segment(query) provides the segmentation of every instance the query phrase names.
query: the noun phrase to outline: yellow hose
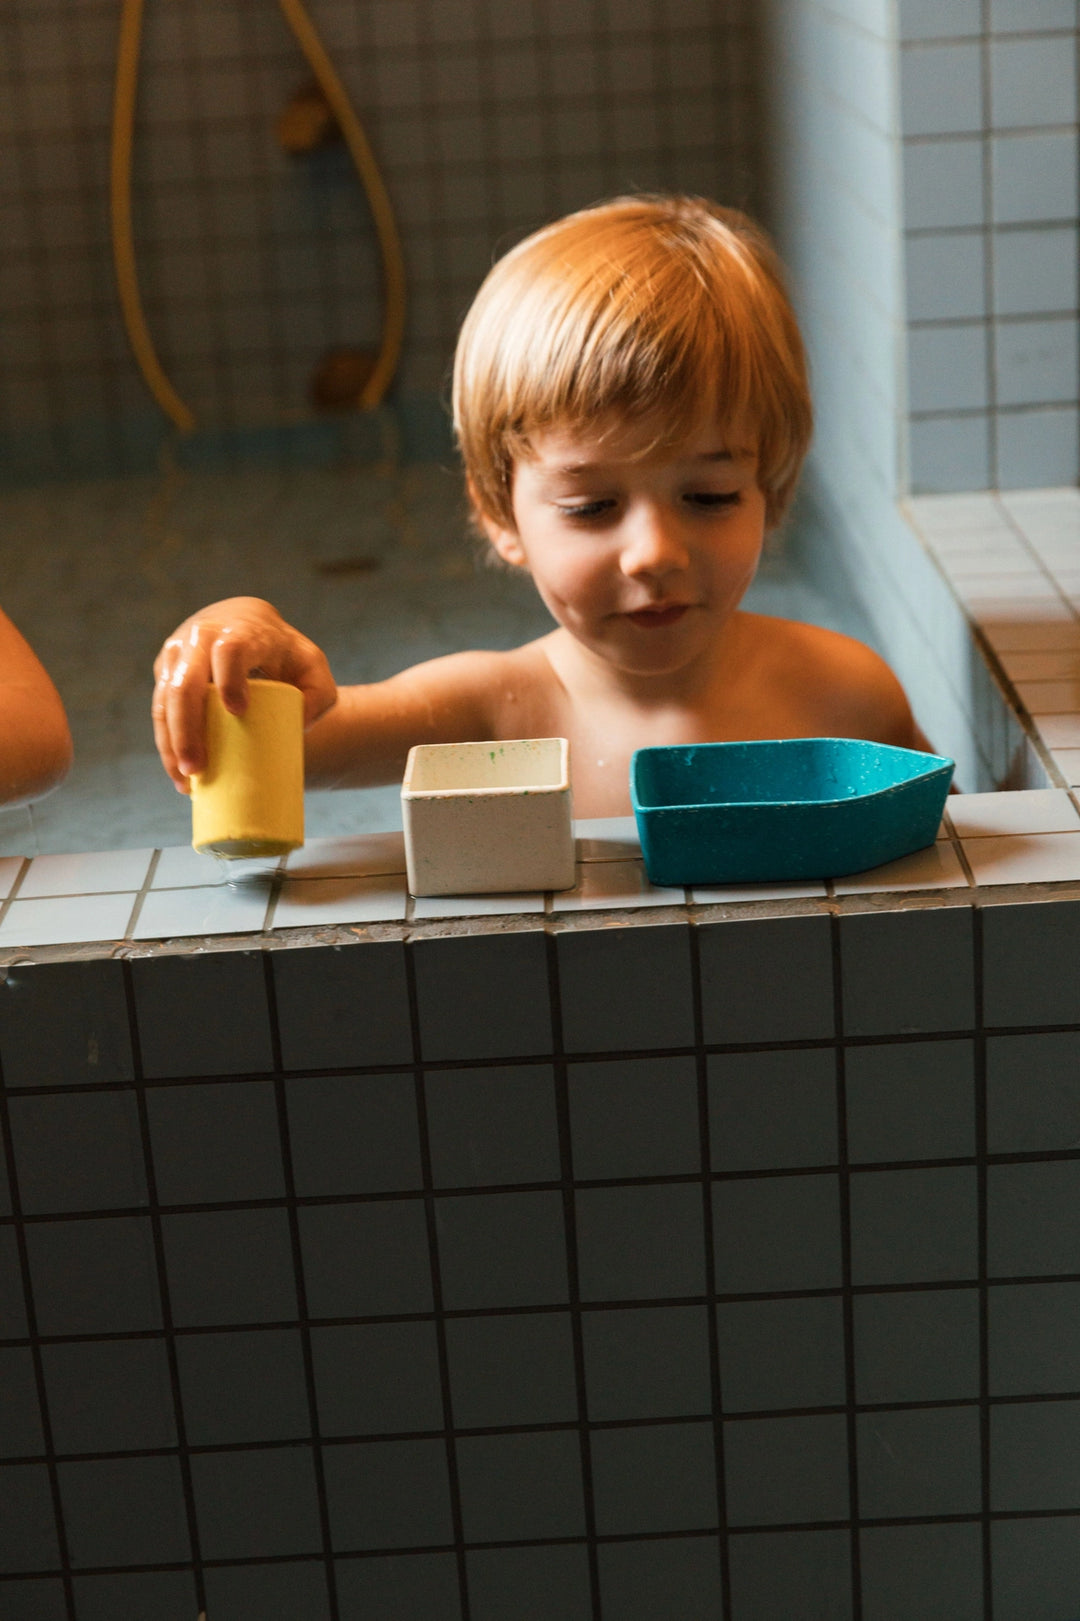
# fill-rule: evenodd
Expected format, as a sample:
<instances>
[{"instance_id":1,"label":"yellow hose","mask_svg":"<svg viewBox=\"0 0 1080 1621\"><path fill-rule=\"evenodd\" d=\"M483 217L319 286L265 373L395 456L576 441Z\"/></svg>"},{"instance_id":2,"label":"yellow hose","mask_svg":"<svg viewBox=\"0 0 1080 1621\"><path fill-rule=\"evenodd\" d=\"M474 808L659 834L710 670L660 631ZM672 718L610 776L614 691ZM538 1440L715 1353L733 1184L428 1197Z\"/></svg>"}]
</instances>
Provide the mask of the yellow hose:
<instances>
[{"instance_id":1,"label":"yellow hose","mask_svg":"<svg viewBox=\"0 0 1080 1621\"><path fill-rule=\"evenodd\" d=\"M192 412L176 392L161 366L146 321L139 289L134 250L131 199L132 150L143 6L143 0L123 0L118 48L113 115L111 157L111 218L114 261L124 325L137 363L155 400L180 432L191 433L197 422ZM396 372L404 334L406 302L404 262L399 234L388 193L365 133L319 37L300 0L279 0L283 15L333 111L366 194L376 230L383 266L384 314L378 359L357 403L364 409L374 409L382 400Z\"/></svg>"},{"instance_id":2,"label":"yellow hose","mask_svg":"<svg viewBox=\"0 0 1080 1621\"><path fill-rule=\"evenodd\" d=\"M113 112L111 155L111 220L114 263L124 324L136 361L155 400L181 433L190 433L195 427L195 416L173 388L160 363L145 319L136 270L132 222L131 191L132 149L143 4L143 0L124 0L121 16Z\"/></svg>"},{"instance_id":3,"label":"yellow hose","mask_svg":"<svg viewBox=\"0 0 1080 1621\"><path fill-rule=\"evenodd\" d=\"M369 143L343 85L311 21L300 0L279 0L280 8L337 121L365 191L374 222L382 259L384 291L384 310L381 342L376 364L358 399L361 408L372 409L380 403L395 374L404 335L406 302L404 262L398 230L389 196Z\"/></svg>"}]
</instances>

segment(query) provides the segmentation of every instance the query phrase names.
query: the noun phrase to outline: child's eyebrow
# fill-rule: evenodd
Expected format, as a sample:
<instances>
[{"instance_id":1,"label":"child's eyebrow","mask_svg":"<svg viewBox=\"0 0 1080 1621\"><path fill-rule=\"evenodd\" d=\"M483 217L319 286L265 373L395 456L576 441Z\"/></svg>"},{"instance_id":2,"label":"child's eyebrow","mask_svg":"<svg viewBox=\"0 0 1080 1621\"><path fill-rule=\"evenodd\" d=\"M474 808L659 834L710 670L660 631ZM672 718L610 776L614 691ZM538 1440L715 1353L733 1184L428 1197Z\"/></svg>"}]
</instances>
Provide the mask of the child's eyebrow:
<instances>
[{"instance_id":1,"label":"child's eyebrow","mask_svg":"<svg viewBox=\"0 0 1080 1621\"><path fill-rule=\"evenodd\" d=\"M607 470L610 464L601 462L581 462L561 464L550 470L557 476L574 476L587 475ZM731 463L748 459L750 453L720 450L701 453L686 459L696 463Z\"/></svg>"}]
</instances>

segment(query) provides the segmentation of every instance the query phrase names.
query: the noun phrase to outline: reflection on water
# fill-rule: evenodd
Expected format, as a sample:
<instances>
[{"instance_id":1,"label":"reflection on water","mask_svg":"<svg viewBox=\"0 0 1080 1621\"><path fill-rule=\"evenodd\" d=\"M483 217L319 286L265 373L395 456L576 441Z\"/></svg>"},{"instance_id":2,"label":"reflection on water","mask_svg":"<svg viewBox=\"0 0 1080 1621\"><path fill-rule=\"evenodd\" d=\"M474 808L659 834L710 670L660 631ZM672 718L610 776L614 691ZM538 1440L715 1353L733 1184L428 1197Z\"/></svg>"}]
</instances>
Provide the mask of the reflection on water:
<instances>
[{"instance_id":1,"label":"reflection on water","mask_svg":"<svg viewBox=\"0 0 1080 1621\"><path fill-rule=\"evenodd\" d=\"M347 469L266 469L145 475L0 493L0 530L5 536L5 577L0 601L43 658L66 703L75 741L76 765L63 788L31 809L0 811L0 855L180 845L190 840L190 809L158 766L149 723L152 660L163 638L194 608L240 592L265 597L324 648L340 683L380 679L412 663L465 647L506 648L546 632L552 621L525 579L477 561L477 545L467 534L458 473L447 466L385 464ZM792 546L767 555L747 606L866 634L853 604L828 601L800 572ZM308 837L401 826L397 786L364 791L307 795Z\"/></svg>"}]
</instances>

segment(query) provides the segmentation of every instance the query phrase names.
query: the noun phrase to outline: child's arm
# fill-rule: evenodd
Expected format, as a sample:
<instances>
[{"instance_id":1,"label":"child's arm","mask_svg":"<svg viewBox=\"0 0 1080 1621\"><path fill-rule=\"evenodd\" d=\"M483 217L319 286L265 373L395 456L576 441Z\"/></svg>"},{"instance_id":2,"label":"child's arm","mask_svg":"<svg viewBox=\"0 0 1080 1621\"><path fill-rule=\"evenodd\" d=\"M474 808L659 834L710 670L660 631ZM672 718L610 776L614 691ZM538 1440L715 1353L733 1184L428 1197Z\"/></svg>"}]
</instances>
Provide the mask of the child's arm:
<instances>
[{"instance_id":1,"label":"child's arm","mask_svg":"<svg viewBox=\"0 0 1080 1621\"><path fill-rule=\"evenodd\" d=\"M304 695L306 781L312 787L363 787L400 780L409 748L419 742L458 741L490 735L491 672L499 654L464 653L433 660L379 683L337 689L322 650L280 616L270 604L257 598L233 598L209 606L185 621L164 645L155 663L156 682L152 710L155 739L164 767L179 791L188 792L189 778L205 767L205 694L212 680L229 712L242 715L247 706L247 678L254 673L296 685Z\"/></svg>"},{"instance_id":2,"label":"child's arm","mask_svg":"<svg viewBox=\"0 0 1080 1621\"><path fill-rule=\"evenodd\" d=\"M0 804L19 805L43 796L62 780L71 766L72 744L64 708L54 685L32 649L7 616L0 612Z\"/></svg>"}]
</instances>

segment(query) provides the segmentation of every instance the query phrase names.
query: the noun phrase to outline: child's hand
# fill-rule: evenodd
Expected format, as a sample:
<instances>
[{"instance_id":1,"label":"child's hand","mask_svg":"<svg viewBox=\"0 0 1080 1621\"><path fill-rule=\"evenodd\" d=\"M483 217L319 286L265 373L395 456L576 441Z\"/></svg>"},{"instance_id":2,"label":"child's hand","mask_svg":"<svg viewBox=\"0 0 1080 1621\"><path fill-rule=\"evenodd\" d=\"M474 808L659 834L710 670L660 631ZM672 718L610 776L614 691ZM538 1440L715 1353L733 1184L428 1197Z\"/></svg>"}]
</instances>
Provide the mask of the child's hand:
<instances>
[{"instance_id":1,"label":"child's hand","mask_svg":"<svg viewBox=\"0 0 1080 1621\"><path fill-rule=\"evenodd\" d=\"M228 712L242 716L248 705L248 677L254 674L295 685L303 692L305 729L334 705L338 693L324 654L311 640L286 623L269 603L253 597L236 597L210 605L184 621L165 642L154 664L155 684L152 713L155 741L165 770L181 792L189 792L189 778L205 768L205 701L207 685L213 681Z\"/></svg>"}]
</instances>

